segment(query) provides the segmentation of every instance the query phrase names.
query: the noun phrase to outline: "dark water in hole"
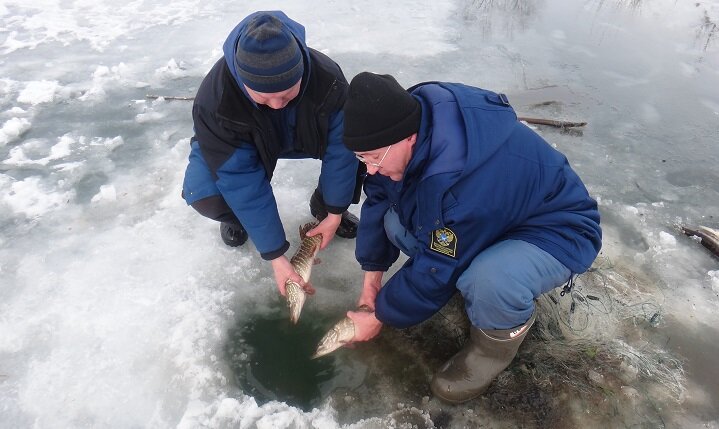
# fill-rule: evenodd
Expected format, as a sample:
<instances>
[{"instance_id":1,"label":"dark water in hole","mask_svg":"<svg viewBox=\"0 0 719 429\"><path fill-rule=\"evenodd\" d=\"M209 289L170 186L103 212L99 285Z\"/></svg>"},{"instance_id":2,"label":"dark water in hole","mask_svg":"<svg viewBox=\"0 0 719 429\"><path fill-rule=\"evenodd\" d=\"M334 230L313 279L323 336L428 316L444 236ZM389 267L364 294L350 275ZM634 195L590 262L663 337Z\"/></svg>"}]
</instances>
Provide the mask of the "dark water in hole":
<instances>
[{"instance_id":1,"label":"dark water in hole","mask_svg":"<svg viewBox=\"0 0 719 429\"><path fill-rule=\"evenodd\" d=\"M253 396L260 405L273 400L282 401L307 411L319 406L335 389L342 388L352 389L362 384L366 370L355 365L338 364L338 356L345 350L340 350L331 355L316 359L310 359L320 339L342 315L331 317L305 311L297 325L291 325L286 312L258 315L253 315L240 321L229 331L228 342L225 347L225 356L234 375L235 382L245 393Z\"/></svg>"}]
</instances>

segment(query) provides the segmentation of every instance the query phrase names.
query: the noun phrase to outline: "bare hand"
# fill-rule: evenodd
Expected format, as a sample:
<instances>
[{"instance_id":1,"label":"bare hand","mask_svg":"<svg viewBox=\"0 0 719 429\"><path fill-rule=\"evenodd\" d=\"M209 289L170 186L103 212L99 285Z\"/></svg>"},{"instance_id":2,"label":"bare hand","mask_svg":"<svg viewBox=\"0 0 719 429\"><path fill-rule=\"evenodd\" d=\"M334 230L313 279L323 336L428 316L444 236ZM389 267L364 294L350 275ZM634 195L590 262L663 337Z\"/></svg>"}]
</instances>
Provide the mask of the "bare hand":
<instances>
[{"instance_id":1,"label":"bare hand","mask_svg":"<svg viewBox=\"0 0 719 429\"><path fill-rule=\"evenodd\" d=\"M367 307L374 312L376 297L381 287L381 283L384 272L378 271L373 272L365 272L365 273L361 295L358 301L358 307L365 306Z\"/></svg>"},{"instance_id":2,"label":"bare hand","mask_svg":"<svg viewBox=\"0 0 719 429\"><path fill-rule=\"evenodd\" d=\"M377 336L381 330L382 324L376 317L374 311L371 312L367 311L349 311L345 314L354 322L355 328L355 334L351 342L358 342L367 341Z\"/></svg>"},{"instance_id":3,"label":"bare hand","mask_svg":"<svg viewBox=\"0 0 719 429\"><path fill-rule=\"evenodd\" d=\"M320 246L320 250L324 249L330 242L334 238L336 231L340 224L342 218L341 215L337 214L328 213L328 216L324 220L319 223L319 225L307 232L307 236L311 237L317 234L322 234L322 242Z\"/></svg>"},{"instance_id":4,"label":"bare hand","mask_svg":"<svg viewBox=\"0 0 719 429\"><path fill-rule=\"evenodd\" d=\"M307 293L311 295L315 293L315 290L310 283L306 283L299 274L295 271L287 257L283 255L271 261L272 267L274 272L274 276L279 293L283 296L286 296L286 289L285 285L288 280L292 280L301 286L305 291Z\"/></svg>"}]
</instances>

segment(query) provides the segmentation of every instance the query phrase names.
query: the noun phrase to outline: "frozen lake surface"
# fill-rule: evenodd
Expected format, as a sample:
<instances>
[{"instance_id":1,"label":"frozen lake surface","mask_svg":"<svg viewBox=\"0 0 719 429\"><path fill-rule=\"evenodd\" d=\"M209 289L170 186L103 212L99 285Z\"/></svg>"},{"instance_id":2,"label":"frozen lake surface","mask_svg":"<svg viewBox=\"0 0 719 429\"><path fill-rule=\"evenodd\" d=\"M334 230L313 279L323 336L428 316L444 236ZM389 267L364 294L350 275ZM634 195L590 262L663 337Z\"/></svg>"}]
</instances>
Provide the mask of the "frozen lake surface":
<instances>
[{"instance_id":1,"label":"frozen lake surface","mask_svg":"<svg viewBox=\"0 0 719 429\"><path fill-rule=\"evenodd\" d=\"M245 1L116 1L3 0L0 13L0 427L192 428L349 427L656 427L719 428L719 368L715 365L719 349L719 260L696 241L681 234L680 225L719 228L719 4L714 1L632 0L541 1L480 0L371 2ZM308 303L300 326L291 331L270 270L251 245L232 250L221 243L217 225L189 209L179 195L192 132L191 101L150 98L146 95L192 97L205 74L220 55L226 34L249 12L279 8L306 27L309 45L333 57L349 79L363 70L393 74L405 87L426 80L456 81L506 93L520 116L588 122L573 132L540 126L537 131L566 155L599 203L605 236L602 254L571 296L542 298L540 324L516 360L484 397L462 407L446 407L432 398L425 382L452 346L436 340L449 332L442 321L403 332L385 329L378 340L315 362L306 358L320 335L357 300L361 282L352 241L335 240L312 275L318 292ZM293 250L297 246L296 227L310 219L307 203L318 179L318 161L281 162L272 183Z\"/></svg>"}]
</instances>

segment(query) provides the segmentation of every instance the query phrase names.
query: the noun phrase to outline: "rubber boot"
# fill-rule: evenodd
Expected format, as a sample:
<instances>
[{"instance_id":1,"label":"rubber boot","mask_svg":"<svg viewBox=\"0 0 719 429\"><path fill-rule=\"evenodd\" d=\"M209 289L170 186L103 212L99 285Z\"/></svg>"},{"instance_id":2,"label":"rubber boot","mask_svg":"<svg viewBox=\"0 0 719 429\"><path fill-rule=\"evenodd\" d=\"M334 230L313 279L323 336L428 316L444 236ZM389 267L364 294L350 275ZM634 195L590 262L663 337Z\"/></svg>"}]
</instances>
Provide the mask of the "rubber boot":
<instances>
[{"instance_id":1,"label":"rubber boot","mask_svg":"<svg viewBox=\"0 0 719 429\"><path fill-rule=\"evenodd\" d=\"M509 365L516 355L519 347L536 318L536 309L526 323L515 328L502 330L485 330L471 327L470 337L464 347L441 367L432 379L430 387L434 395L446 402L457 404L473 399L482 394L496 377Z\"/></svg>"},{"instance_id":2,"label":"rubber boot","mask_svg":"<svg viewBox=\"0 0 719 429\"><path fill-rule=\"evenodd\" d=\"M342 214L341 222L336 231L336 235L343 238L355 238L357 233L357 227L359 220L355 215L345 210ZM311 215L319 221L324 220L328 214L321 194L318 188L316 188L310 200L310 209Z\"/></svg>"},{"instance_id":3,"label":"rubber boot","mask_svg":"<svg viewBox=\"0 0 719 429\"><path fill-rule=\"evenodd\" d=\"M231 247L236 247L240 246L246 242L248 238L248 234L244 228L241 224L234 224L225 222L221 222L220 227L221 238L225 244Z\"/></svg>"}]
</instances>

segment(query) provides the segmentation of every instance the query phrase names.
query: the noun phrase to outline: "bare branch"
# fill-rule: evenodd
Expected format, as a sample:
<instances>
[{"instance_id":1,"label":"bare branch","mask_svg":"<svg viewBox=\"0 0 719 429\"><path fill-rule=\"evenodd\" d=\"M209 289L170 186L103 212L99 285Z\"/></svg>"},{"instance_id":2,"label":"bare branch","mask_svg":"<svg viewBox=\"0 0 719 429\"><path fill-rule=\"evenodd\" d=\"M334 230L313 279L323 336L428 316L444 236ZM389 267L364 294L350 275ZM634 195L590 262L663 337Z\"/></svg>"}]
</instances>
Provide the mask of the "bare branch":
<instances>
[{"instance_id":1,"label":"bare branch","mask_svg":"<svg viewBox=\"0 0 719 429\"><path fill-rule=\"evenodd\" d=\"M519 120L532 124L545 125L552 126L560 128L570 128L586 126L587 122L575 122L556 120L537 118L522 117L518 117Z\"/></svg>"}]
</instances>

